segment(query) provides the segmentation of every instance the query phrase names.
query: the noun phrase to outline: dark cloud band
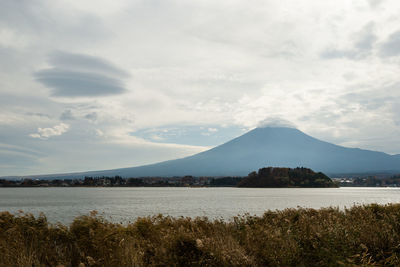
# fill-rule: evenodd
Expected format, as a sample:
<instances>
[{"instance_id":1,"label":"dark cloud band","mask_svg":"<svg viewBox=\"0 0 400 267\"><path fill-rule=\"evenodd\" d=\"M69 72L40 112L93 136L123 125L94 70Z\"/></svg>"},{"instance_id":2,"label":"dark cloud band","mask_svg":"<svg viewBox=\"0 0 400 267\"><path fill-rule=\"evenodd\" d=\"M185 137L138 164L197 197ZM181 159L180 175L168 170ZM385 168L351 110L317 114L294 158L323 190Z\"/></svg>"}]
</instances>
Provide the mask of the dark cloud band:
<instances>
[{"instance_id":1,"label":"dark cloud band","mask_svg":"<svg viewBox=\"0 0 400 267\"><path fill-rule=\"evenodd\" d=\"M126 90L123 85L122 78L129 76L125 71L119 69L105 60L96 57L85 55L60 52L56 52L51 55L49 62L52 66L52 68L42 70L34 73L35 79L50 89L53 96L66 97L92 97L114 95L124 93Z\"/></svg>"},{"instance_id":2,"label":"dark cloud band","mask_svg":"<svg viewBox=\"0 0 400 267\"><path fill-rule=\"evenodd\" d=\"M124 78L130 76L126 72L116 67L111 63L101 58L95 57L94 56L57 51L51 54L49 61L50 64L59 68L71 70L80 71L100 73L104 74L108 76Z\"/></svg>"},{"instance_id":3,"label":"dark cloud band","mask_svg":"<svg viewBox=\"0 0 400 267\"><path fill-rule=\"evenodd\" d=\"M121 81L116 79L93 73L75 72L58 69L50 69L46 70L40 71L34 75L37 80L46 86L52 89L52 96L74 97L103 96L123 93L125 90Z\"/></svg>"}]
</instances>

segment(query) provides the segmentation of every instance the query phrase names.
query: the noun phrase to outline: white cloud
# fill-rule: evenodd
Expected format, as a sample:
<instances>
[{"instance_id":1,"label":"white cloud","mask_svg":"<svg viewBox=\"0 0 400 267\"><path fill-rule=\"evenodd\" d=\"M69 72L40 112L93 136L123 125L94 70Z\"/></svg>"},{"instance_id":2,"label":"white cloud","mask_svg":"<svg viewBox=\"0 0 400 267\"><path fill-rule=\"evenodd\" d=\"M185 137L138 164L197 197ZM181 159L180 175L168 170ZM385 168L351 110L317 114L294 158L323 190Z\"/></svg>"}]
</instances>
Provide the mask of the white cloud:
<instances>
[{"instance_id":1,"label":"white cloud","mask_svg":"<svg viewBox=\"0 0 400 267\"><path fill-rule=\"evenodd\" d=\"M165 139L163 138L158 135L154 134L150 136L150 140L151 139L155 141L161 141Z\"/></svg>"},{"instance_id":2,"label":"white cloud","mask_svg":"<svg viewBox=\"0 0 400 267\"><path fill-rule=\"evenodd\" d=\"M95 129L95 131L96 135L100 137L104 136L104 132L99 129Z\"/></svg>"},{"instance_id":3,"label":"white cloud","mask_svg":"<svg viewBox=\"0 0 400 267\"><path fill-rule=\"evenodd\" d=\"M37 133L30 134L29 136L33 138L47 139L54 136L59 136L67 132L70 126L69 125L64 123L60 123L60 124L55 126L51 128L38 128Z\"/></svg>"},{"instance_id":4,"label":"white cloud","mask_svg":"<svg viewBox=\"0 0 400 267\"><path fill-rule=\"evenodd\" d=\"M259 122L258 127L262 128L269 127L277 127L292 128L296 128L296 126L294 124L287 120L276 117L269 117Z\"/></svg>"}]
</instances>

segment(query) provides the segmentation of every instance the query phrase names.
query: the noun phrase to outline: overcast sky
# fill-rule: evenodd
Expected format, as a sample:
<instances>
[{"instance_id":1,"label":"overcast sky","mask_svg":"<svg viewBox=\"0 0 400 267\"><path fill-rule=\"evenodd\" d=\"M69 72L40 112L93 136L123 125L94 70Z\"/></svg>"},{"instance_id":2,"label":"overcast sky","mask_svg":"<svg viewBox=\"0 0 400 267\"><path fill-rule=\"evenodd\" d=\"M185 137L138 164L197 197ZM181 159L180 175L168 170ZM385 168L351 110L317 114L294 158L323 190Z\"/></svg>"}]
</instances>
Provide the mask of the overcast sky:
<instances>
[{"instance_id":1,"label":"overcast sky","mask_svg":"<svg viewBox=\"0 0 400 267\"><path fill-rule=\"evenodd\" d=\"M0 175L20 175L95 170L135 166L194 154L229 140L255 127L265 120L286 120L313 137L341 145L381 151L392 154L400 153L400 2L396 0L316 0L312 1L272 0L221 1L119 0L62 1L46 0L1 0L0 5Z\"/></svg>"}]
</instances>

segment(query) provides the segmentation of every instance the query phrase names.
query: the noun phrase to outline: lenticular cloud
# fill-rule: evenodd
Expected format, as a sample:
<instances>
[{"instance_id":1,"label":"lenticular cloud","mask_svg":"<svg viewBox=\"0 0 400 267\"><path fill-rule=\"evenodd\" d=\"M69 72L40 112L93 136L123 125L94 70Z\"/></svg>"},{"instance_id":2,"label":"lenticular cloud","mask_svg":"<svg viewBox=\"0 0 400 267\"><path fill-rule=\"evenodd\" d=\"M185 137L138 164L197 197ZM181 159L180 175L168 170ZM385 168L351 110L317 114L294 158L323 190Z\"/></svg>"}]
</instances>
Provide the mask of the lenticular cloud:
<instances>
[{"instance_id":1,"label":"lenticular cloud","mask_svg":"<svg viewBox=\"0 0 400 267\"><path fill-rule=\"evenodd\" d=\"M59 52L51 55L49 62L53 67L45 69L33 73L36 80L51 90L51 95L58 97L94 97L114 95L123 93L127 90L124 87L123 79L130 75L116 67L107 61L100 58L86 55Z\"/></svg>"}]
</instances>

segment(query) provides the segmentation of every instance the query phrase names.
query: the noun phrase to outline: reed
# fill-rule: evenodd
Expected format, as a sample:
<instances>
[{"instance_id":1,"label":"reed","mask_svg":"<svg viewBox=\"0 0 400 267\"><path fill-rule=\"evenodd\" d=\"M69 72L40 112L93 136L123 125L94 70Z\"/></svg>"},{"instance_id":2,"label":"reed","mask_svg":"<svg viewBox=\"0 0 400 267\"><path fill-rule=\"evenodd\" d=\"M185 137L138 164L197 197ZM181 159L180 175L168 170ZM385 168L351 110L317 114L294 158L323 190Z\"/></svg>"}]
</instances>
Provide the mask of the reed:
<instances>
[{"instance_id":1,"label":"reed","mask_svg":"<svg viewBox=\"0 0 400 267\"><path fill-rule=\"evenodd\" d=\"M136 219L135 223L127 224L111 223L95 213L85 216L78 217L68 226L60 224L50 224L44 215L36 217L30 214L21 213L16 215L5 212L0 213L0 266L162 266L345 266L400 266L400 204L377 205L372 204L341 210L337 208L310 209L300 208L266 212L261 216L238 216L229 221L217 220L212 221L206 218L175 218L161 215Z\"/></svg>"}]
</instances>

